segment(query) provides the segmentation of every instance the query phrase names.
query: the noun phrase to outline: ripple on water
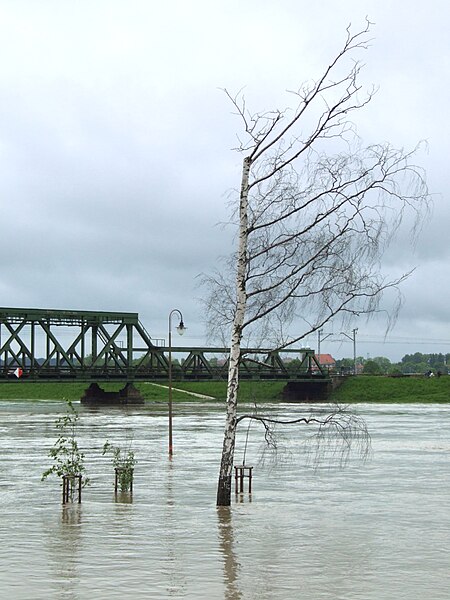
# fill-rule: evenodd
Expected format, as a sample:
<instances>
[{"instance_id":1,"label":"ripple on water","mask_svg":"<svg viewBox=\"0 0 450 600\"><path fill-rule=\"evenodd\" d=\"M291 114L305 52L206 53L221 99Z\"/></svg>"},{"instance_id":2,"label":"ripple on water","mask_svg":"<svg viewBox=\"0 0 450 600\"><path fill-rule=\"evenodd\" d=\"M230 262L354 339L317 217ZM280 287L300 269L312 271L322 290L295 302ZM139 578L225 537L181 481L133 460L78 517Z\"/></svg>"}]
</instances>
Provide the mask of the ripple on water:
<instances>
[{"instance_id":1,"label":"ripple on water","mask_svg":"<svg viewBox=\"0 0 450 600\"><path fill-rule=\"evenodd\" d=\"M60 507L61 490L56 479L40 483L41 472L48 464L47 453L56 436L52 423L65 407L61 403L1 403L0 470L0 540L0 588L7 599L74 599L159 598L223 598L294 599L298 598L364 600L431 598L438 600L448 598L448 562L450 519L447 507L450 488L450 409L443 405L361 406L357 409L366 418L373 438L374 456L368 464L351 461L347 469L311 469L306 465L303 445L305 429L288 436L286 450L276 464L258 462L261 449L261 430L250 428L246 459L255 465L254 495L233 503L232 510L214 508L215 488L221 449L223 414L207 404L177 407L174 423L175 457L171 463L166 457L167 418L162 409L101 412L81 409L80 445L85 451L92 486L83 491L83 504ZM114 502L112 467L100 451L106 438L114 443L132 441L138 461L132 502ZM238 437L237 458L242 461L246 430Z\"/></svg>"}]
</instances>

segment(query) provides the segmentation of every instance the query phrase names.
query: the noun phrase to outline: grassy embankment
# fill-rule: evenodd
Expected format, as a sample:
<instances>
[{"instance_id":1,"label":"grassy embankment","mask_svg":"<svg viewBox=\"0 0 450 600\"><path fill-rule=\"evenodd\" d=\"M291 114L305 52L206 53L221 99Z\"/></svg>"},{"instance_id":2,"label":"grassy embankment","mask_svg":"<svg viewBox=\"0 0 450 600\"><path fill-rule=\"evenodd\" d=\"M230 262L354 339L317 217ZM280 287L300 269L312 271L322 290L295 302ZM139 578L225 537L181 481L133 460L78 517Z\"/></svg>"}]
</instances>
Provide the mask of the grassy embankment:
<instances>
[{"instance_id":1,"label":"grassy embankment","mask_svg":"<svg viewBox=\"0 0 450 600\"><path fill-rule=\"evenodd\" d=\"M330 400L342 403L370 402L377 403L403 403L416 402L425 403L436 402L443 403L450 402L450 376L444 376L440 378L406 377L401 378L370 376L349 377L342 386L336 390ZM31 400L79 400L87 387L88 383L46 383L13 382L0 384L0 400L16 399ZM177 382L173 384L173 401L199 401L203 399L178 390L211 397L218 401L224 401L226 396L226 381L198 382ZM282 381L241 381L239 398L241 402L252 402L277 401L286 382ZM167 402L168 391L163 387L168 382L162 382L157 385L146 383L135 383L147 402ZM124 384L100 383L101 387L107 391L118 391Z\"/></svg>"},{"instance_id":2,"label":"grassy embankment","mask_svg":"<svg viewBox=\"0 0 450 600\"><path fill-rule=\"evenodd\" d=\"M450 403L450 376L427 378L423 376L411 377L357 376L348 378L343 385L334 392L332 400L342 403L368 402L377 403Z\"/></svg>"},{"instance_id":3,"label":"grassy embankment","mask_svg":"<svg viewBox=\"0 0 450 600\"><path fill-rule=\"evenodd\" d=\"M356 377L349 377L333 394L329 401L335 401L343 404L363 402L382 403L429 403L436 402L443 403L450 402L450 376L427 378L423 376L411 377L360 376ZM279 399L286 381L240 381L240 401L275 401ZM200 382L196 383L176 382L177 387L195 392L211 395L224 400L227 392L225 382Z\"/></svg>"},{"instance_id":4,"label":"grassy embankment","mask_svg":"<svg viewBox=\"0 0 450 600\"><path fill-rule=\"evenodd\" d=\"M44 400L60 400L65 399L74 401L79 400L89 384L76 382L72 383L60 382L44 383L19 381L21 382L0 383L0 400L10 400L14 399L31 401ZM226 397L226 381L198 382L182 382L174 381L173 386L173 401L202 401L201 397L185 393L187 392L207 396L219 401L224 401ZM242 381L240 389L240 400L246 402L277 401L285 384L285 381ZM167 382L163 381L155 385L148 383L135 383L136 387L148 402L167 402L168 398ZM104 383L100 382L100 386L106 391L117 391L122 388L124 384L114 383Z\"/></svg>"}]
</instances>

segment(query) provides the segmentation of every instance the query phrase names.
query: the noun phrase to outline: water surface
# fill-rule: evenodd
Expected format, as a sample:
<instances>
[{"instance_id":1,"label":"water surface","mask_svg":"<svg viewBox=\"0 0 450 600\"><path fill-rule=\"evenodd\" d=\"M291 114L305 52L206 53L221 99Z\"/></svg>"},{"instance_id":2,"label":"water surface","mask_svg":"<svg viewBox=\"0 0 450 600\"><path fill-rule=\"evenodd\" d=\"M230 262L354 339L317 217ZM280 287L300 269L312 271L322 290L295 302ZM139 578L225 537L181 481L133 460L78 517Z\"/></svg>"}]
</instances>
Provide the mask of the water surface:
<instances>
[{"instance_id":1,"label":"water surface","mask_svg":"<svg viewBox=\"0 0 450 600\"><path fill-rule=\"evenodd\" d=\"M262 446L262 433L255 425L250 428L246 462L254 465L254 494L234 497L231 509L215 509L215 496L224 416L216 406L196 403L177 406L174 421L174 460L167 459L167 419L165 405L130 409L92 410L80 407L79 443L86 455L86 465L93 484L84 490L82 505L61 506L61 491L57 478L40 483L41 472L50 465L47 453L56 438L54 421L65 409L63 403L2 401L0 405L0 582L1 598L44 600L203 598L250 599L440 600L449 598L450 494L450 405L359 405L357 411L366 418L372 437L373 457L369 463L351 462L346 469L313 469L307 465L303 446L305 427L290 431L277 463L258 461ZM133 499L126 495L114 498L112 467L107 457L100 456L104 440L119 444L132 438L137 459ZM237 462L241 461L247 431L243 427L238 443ZM286 411L305 409L286 406Z\"/></svg>"}]
</instances>

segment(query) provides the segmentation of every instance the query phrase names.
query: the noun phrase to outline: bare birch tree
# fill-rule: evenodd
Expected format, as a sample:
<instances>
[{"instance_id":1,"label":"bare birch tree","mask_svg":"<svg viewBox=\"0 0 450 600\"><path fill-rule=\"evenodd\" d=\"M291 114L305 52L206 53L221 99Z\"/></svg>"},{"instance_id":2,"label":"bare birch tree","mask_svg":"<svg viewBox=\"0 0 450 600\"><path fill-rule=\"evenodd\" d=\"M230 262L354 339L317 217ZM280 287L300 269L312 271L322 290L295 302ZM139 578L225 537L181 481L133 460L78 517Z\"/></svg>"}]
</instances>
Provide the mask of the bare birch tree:
<instances>
[{"instance_id":1,"label":"bare birch tree","mask_svg":"<svg viewBox=\"0 0 450 600\"><path fill-rule=\"evenodd\" d=\"M363 93L358 80L362 66L352 55L368 47L370 23L355 34L348 28L345 43L317 80L305 84L292 94L293 108L253 114L249 112L242 94L234 96L225 90L243 126L243 132L237 150L244 156L236 218L237 229L237 251L228 262L229 268L205 278L211 293L206 302L208 320L218 329L225 327L231 328L226 421L217 497L217 505L229 505L231 500L231 482L235 445L240 358L242 337L258 330L268 332L275 330L275 323L286 323L303 319L304 329L293 336L279 339L279 348L294 343L322 327L335 316L370 314L376 310L383 292L396 289L410 273L404 273L393 279L386 279L380 271L380 258L406 215L412 214L415 223L427 204L428 194L422 170L413 163L414 151L397 150L387 143L362 147L350 117L370 102L374 91Z\"/></svg>"}]
</instances>

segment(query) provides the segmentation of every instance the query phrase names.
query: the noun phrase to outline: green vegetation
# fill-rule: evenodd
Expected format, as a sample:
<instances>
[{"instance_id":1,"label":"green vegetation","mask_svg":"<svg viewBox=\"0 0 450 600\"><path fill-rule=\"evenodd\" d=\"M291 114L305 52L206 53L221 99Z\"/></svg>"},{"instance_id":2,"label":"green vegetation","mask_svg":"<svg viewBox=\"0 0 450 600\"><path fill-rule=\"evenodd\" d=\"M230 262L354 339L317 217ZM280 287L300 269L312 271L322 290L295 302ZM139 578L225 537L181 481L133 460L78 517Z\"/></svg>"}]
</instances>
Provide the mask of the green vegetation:
<instances>
[{"instance_id":1,"label":"green vegetation","mask_svg":"<svg viewBox=\"0 0 450 600\"><path fill-rule=\"evenodd\" d=\"M400 362L396 363L392 363L388 358L381 356L367 359L361 356L356 357L357 368L359 373L370 375L393 374L397 373L410 374L423 374L430 370L436 373L448 374L448 366L450 363L450 354L434 353L425 354L416 352L417 353L404 355ZM353 373L355 359L351 358L343 358L336 360L336 371L339 373Z\"/></svg>"},{"instance_id":2,"label":"green vegetation","mask_svg":"<svg viewBox=\"0 0 450 600\"><path fill-rule=\"evenodd\" d=\"M0 383L0 400L14 400L37 401L41 400L58 401L65 399L72 401L78 401L83 395L89 384L88 382L34 382L19 381L15 382ZM136 383L135 386L140 392L146 401L153 402L167 402L168 392L164 387L168 383L163 381L155 385L144 383ZM125 384L124 382L116 383L109 383L99 382L100 387L105 391L117 391L123 388ZM173 394L174 401L186 400L187 395L174 389ZM177 382L173 384L175 388L180 387Z\"/></svg>"},{"instance_id":3,"label":"green vegetation","mask_svg":"<svg viewBox=\"0 0 450 600\"><path fill-rule=\"evenodd\" d=\"M25 382L0 383L0 400L47 400L60 401L64 398L75 402L81 398L89 384L87 382L81 383L55 382L51 383ZM173 401L194 401L203 399L179 390L183 390L197 394L208 396L220 401L225 401L227 385L226 381L209 381L201 382L173 381ZM279 381L242 381L240 385L240 401L273 401L277 400L286 382L283 379ZM140 382L134 384L147 402L167 402L168 398L167 381L161 381L156 384ZM123 387L125 383L105 383L99 382L100 387L106 391L117 391Z\"/></svg>"},{"instance_id":4,"label":"green vegetation","mask_svg":"<svg viewBox=\"0 0 450 600\"><path fill-rule=\"evenodd\" d=\"M80 399L88 385L87 383L40 383L17 381L17 382L0 383L0 400L49 400L58 400L67 399L71 401L75 401Z\"/></svg>"},{"instance_id":5,"label":"green vegetation","mask_svg":"<svg viewBox=\"0 0 450 600\"><path fill-rule=\"evenodd\" d=\"M364 402L450 402L450 376L434 377L428 378L421 375L410 377L393 377L363 375L355 377L349 377L342 386L335 391L331 399L341 403ZM75 401L80 399L88 385L87 383L40 383L19 382L0 384L0 400L19 400L34 401L41 400L60 401L65 398ZM173 401L178 402L190 402L203 401L202 396L212 397L219 402L225 402L227 381L174 381L173 386ZM240 402L271 402L279 400L286 380L257 380L247 381L240 382ZM135 384L147 402L156 403L166 403L168 399L167 381L162 381L155 384L142 382ZM123 383L100 383L101 387L107 391L117 391L123 387Z\"/></svg>"},{"instance_id":6,"label":"green vegetation","mask_svg":"<svg viewBox=\"0 0 450 600\"><path fill-rule=\"evenodd\" d=\"M281 392L286 384L286 380L242 380L239 385L239 402L253 402L274 401L279 400ZM173 383L176 388L181 389L195 393L213 397L219 400L226 401L227 381L221 381L188 382L187 381Z\"/></svg>"},{"instance_id":7,"label":"green vegetation","mask_svg":"<svg viewBox=\"0 0 450 600\"><path fill-rule=\"evenodd\" d=\"M450 402L450 376L436 377L429 378L424 376L410 377L357 376L348 378L342 386L335 391L331 399L341 403L371 402L376 403L409 403L413 402L424 403L445 403Z\"/></svg>"},{"instance_id":8,"label":"green vegetation","mask_svg":"<svg viewBox=\"0 0 450 600\"><path fill-rule=\"evenodd\" d=\"M69 485L69 497L73 499L75 488L75 478L85 473L84 460L84 454L80 451L76 437L79 416L77 412L70 401L67 401L67 409L66 414L58 418L55 422L55 426L59 436L48 454L53 461L53 465L42 473L41 480L45 480L49 476L53 474L60 478L65 476L70 478ZM89 478L83 477L82 483L83 487L89 484Z\"/></svg>"},{"instance_id":9,"label":"green vegetation","mask_svg":"<svg viewBox=\"0 0 450 600\"><path fill-rule=\"evenodd\" d=\"M129 492L132 488L134 467L137 462L133 451L131 448L123 449L118 446L114 446L108 441L106 441L103 448L102 454L104 455L108 452L112 454L112 464L117 473L119 487L121 492Z\"/></svg>"},{"instance_id":10,"label":"green vegetation","mask_svg":"<svg viewBox=\"0 0 450 600\"><path fill-rule=\"evenodd\" d=\"M396 402L400 403L417 402L450 402L450 376L434 377L428 378L420 375L413 377L362 376L349 377L341 387L336 390L330 400L337 401L341 403L364 402ZM286 384L286 380L274 381L244 381L240 381L239 398L240 402L269 402L279 400L283 389ZM219 400L225 401L226 395L226 382L178 382L174 384L177 388L187 390L195 393L213 396Z\"/></svg>"}]
</instances>

